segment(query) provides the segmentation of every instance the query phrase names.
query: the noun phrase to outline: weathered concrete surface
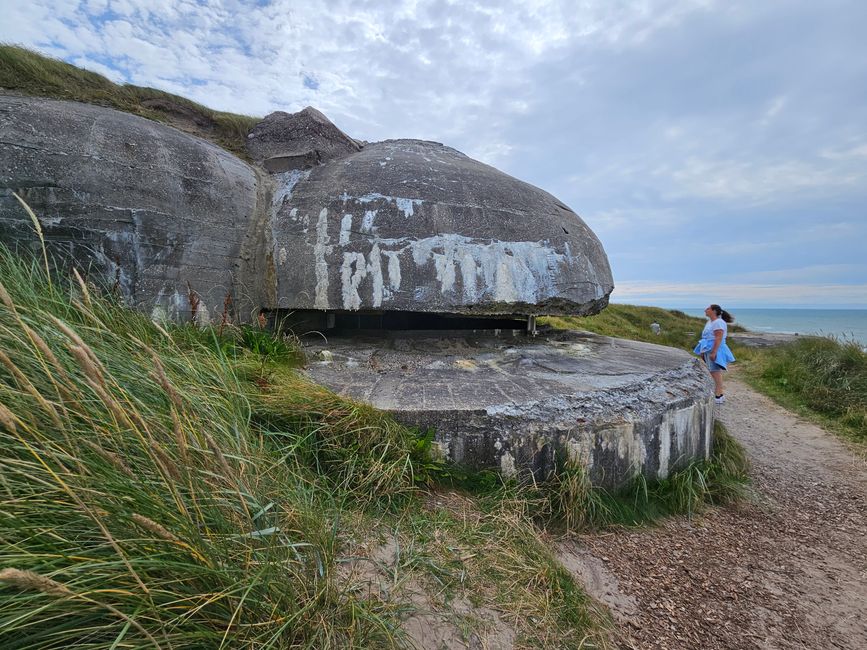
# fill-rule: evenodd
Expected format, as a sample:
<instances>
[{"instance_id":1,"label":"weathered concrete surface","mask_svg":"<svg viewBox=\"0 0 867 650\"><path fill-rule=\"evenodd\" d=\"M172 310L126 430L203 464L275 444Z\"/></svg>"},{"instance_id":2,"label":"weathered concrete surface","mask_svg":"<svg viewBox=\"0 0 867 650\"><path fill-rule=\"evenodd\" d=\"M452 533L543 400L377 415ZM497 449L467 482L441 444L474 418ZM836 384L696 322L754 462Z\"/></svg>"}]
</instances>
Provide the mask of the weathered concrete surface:
<instances>
[{"instance_id":1,"label":"weathered concrete surface","mask_svg":"<svg viewBox=\"0 0 867 650\"><path fill-rule=\"evenodd\" d=\"M311 170L278 174L273 231L277 277L278 304L269 307L291 309L415 311L466 314L589 314L603 309L613 288L609 263L599 240L577 215L551 195L441 144L414 140L392 140L366 145L361 151Z\"/></svg>"},{"instance_id":2,"label":"weathered concrete surface","mask_svg":"<svg viewBox=\"0 0 867 650\"><path fill-rule=\"evenodd\" d=\"M247 293L237 275L241 247L253 219L258 191L254 169L217 146L158 123L115 110L86 104L0 94L0 239L8 245L36 246L32 225L11 192L20 194L39 216L52 254L71 255L81 268L110 286L117 280L128 301L145 311L182 320L190 315L187 282L200 297L199 318L222 309L225 295L231 292L236 298Z\"/></svg>"},{"instance_id":3,"label":"weathered concrete surface","mask_svg":"<svg viewBox=\"0 0 867 650\"><path fill-rule=\"evenodd\" d=\"M462 335L446 340L441 333L393 336L389 338L341 339L310 345L308 375L341 394L358 399L390 412L407 425L436 428L436 441L450 459L473 468L493 467L508 475L522 469L533 471L537 478L544 478L553 465L556 452L563 452L585 464L594 483L612 487L638 472L649 478L662 478L695 458L709 457L713 422L712 383L700 361L685 352L666 347L599 336L581 332L565 332L548 339Z\"/></svg>"},{"instance_id":4,"label":"weathered concrete surface","mask_svg":"<svg viewBox=\"0 0 867 650\"><path fill-rule=\"evenodd\" d=\"M295 169L306 169L356 152L361 149L360 143L351 138L339 129L322 113L311 107L307 107L301 111L291 114L279 111L272 113L258 123L248 135L246 144L248 152L252 159L271 172L283 172Z\"/></svg>"},{"instance_id":5,"label":"weathered concrete surface","mask_svg":"<svg viewBox=\"0 0 867 650\"><path fill-rule=\"evenodd\" d=\"M613 286L608 260L597 238L577 215L548 194L440 144L405 139L360 146L314 109L270 116L254 129L248 142L252 156L267 169L290 169L269 175L209 143L161 124L103 107L0 93L0 238L8 244L35 243L30 224L10 193L19 192L41 218L52 252L71 256L110 286L115 280L131 305L181 320L190 310L187 282L201 298L199 316L221 310L225 296L231 293L243 319L256 309L439 313L480 316L595 313L604 307Z\"/></svg>"}]
</instances>

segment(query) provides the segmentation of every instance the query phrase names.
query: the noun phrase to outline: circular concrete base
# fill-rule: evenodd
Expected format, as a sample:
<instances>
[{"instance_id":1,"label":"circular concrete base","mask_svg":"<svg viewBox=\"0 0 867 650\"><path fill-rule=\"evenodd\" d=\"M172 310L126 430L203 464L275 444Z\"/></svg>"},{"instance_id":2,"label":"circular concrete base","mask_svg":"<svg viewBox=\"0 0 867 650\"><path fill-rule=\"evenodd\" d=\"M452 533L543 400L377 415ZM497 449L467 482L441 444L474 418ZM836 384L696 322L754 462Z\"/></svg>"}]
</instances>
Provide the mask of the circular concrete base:
<instances>
[{"instance_id":1,"label":"circular concrete base","mask_svg":"<svg viewBox=\"0 0 867 650\"><path fill-rule=\"evenodd\" d=\"M713 425L712 383L701 361L685 352L672 348L573 331L545 333L533 338L509 334L450 332L401 332L383 336L355 336L307 345L308 376L338 393L382 408L407 425L435 429L435 441L450 460L474 468L496 467L508 475L529 469L541 480L555 467L555 459L568 457L585 465L594 484L615 487L640 472L650 479L661 478L692 460L709 457Z\"/></svg>"}]
</instances>

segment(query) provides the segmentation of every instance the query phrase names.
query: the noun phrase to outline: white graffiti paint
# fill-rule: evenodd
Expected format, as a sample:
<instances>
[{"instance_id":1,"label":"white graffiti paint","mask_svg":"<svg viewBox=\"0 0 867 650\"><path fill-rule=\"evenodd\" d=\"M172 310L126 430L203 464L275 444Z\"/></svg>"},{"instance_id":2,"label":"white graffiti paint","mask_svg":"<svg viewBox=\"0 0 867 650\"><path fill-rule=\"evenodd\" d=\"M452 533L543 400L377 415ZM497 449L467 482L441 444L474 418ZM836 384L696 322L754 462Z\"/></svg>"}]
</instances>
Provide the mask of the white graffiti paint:
<instances>
[{"instance_id":1,"label":"white graffiti paint","mask_svg":"<svg viewBox=\"0 0 867 650\"><path fill-rule=\"evenodd\" d=\"M339 245L345 245L349 243L352 225L353 214L346 214L342 217L339 238Z\"/></svg>"},{"instance_id":2,"label":"white graffiti paint","mask_svg":"<svg viewBox=\"0 0 867 650\"><path fill-rule=\"evenodd\" d=\"M377 213L375 209L366 211L362 220L361 228L361 232L367 234L375 234L374 220L375 220Z\"/></svg>"},{"instance_id":3,"label":"white graffiti paint","mask_svg":"<svg viewBox=\"0 0 867 650\"><path fill-rule=\"evenodd\" d=\"M276 188L272 198L272 204L275 215L285 202L291 199L292 193L298 182L308 177L312 170L293 170L274 175ZM289 215L293 220L298 211L293 208Z\"/></svg>"},{"instance_id":4,"label":"white graffiti paint","mask_svg":"<svg viewBox=\"0 0 867 650\"><path fill-rule=\"evenodd\" d=\"M316 228L317 238L314 247L315 270L316 282L314 304L315 309L329 309L328 299L329 275L327 257L332 251L333 247L329 245L327 209L323 208L319 214Z\"/></svg>"},{"instance_id":5,"label":"white graffiti paint","mask_svg":"<svg viewBox=\"0 0 867 650\"><path fill-rule=\"evenodd\" d=\"M395 251L384 251L384 253L388 258L388 269L389 287L392 293L400 289L401 281L401 270L399 256L399 252Z\"/></svg>"},{"instance_id":6,"label":"white graffiti paint","mask_svg":"<svg viewBox=\"0 0 867 650\"><path fill-rule=\"evenodd\" d=\"M475 301L487 291L493 290L493 298L499 302L534 302L557 293L555 283L562 265L574 263L566 255L551 248L544 242L508 242L498 241L480 242L460 235L446 234L409 242L415 264L420 267L432 262L443 294L454 291L458 267L462 283L462 294L465 301Z\"/></svg>"},{"instance_id":7,"label":"white graffiti paint","mask_svg":"<svg viewBox=\"0 0 867 650\"><path fill-rule=\"evenodd\" d=\"M372 279L372 295L374 307L380 307L384 298L384 293L383 276L381 264L381 256L379 246L375 243L371 250L369 258L368 270Z\"/></svg>"},{"instance_id":8,"label":"white graffiti paint","mask_svg":"<svg viewBox=\"0 0 867 650\"><path fill-rule=\"evenodd\" d=\"M389 196L378 193L370 193L357 197L352 196L344 192L339 198L345 202L354 201L364 204L376 201L384 201L394 203L399 210L403 213L405 218L413 217L415 207L424 203L423 199L410 198Z\"/></svg>"},{"instance_id":9,"label":"white graffiti paint","mask_svg":"<svg viewBox=\"0 0 867 650\"><path fill-rule=\"evenodd\" d=\"M343 263L341 269L341 280L343 308L349 310L357 310L361 307L362 301L358 289L363 279L367 276L368 270L365 257L362 253L345 252L343 255Z\"/></svg>"},{"instance_id":10,"label":"white graffiti paint","mask_svg":"<svg viewBox=\"0 0 867 650\"><path fill-rule=\"evenodd\" d=\"M360 251L345 252L341 269L341 283L344 307L348 309L358 309L364 304L377 307L390 300L401 287L402 273L401 263L411 262L420 269L432 264L438 288L443 295L459 293L463 302L472 304L486 298L505 303L536 302L557 294L556 280L564 265L573 265L579 262L541 242L478 241L460 235L448 234L416 240L407 238L383 239L374 236L369 242L371 247L367 255ZM369 275L372 279L370 292L360 293L361 280ZM332 248L318 236L316 251ZM382 272L383 255L387 258L387 279Z\"/></svg>"}]
</instances>

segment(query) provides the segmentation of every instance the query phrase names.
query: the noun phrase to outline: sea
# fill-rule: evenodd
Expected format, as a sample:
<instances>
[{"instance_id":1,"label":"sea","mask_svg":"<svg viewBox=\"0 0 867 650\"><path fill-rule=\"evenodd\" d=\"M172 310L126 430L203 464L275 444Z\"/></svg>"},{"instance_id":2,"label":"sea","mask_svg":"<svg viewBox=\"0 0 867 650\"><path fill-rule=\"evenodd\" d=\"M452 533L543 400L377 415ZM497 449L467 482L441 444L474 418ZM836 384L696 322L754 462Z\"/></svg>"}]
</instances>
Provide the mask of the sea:
<instances>
[{"instance_id":1,"label":"sea","mask_svg":"<svg viewBox=\"0 0 867 650\"><path fill-rule=\"evenodd\" d=\"M856 341L863 347L867 348L867 309L785 309L733 308L729 310L735 316L735 323L753 331L762 332L813 334L824 336L832 336L840 340ZM684 309L684 313L704 318L704 310Z\"/></svg>"}]
</instances>

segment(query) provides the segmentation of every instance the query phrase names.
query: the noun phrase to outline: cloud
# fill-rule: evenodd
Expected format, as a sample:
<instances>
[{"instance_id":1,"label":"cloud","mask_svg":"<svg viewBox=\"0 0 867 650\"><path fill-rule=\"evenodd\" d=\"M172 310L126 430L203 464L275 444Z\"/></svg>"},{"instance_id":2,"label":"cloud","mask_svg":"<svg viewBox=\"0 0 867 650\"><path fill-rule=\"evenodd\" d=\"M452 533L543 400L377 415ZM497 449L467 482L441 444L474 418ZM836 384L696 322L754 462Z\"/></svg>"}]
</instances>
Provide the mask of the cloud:
<instances>
[{"instance_id":1,"label":"cloud","mask_svg":"<svg viewBox=\"0 0 867 650\"><path fill-rule=\"evenodd\" d=\"M694 157L685 161L682 167L661 170L657 173L669 178L675 184L670 191L672 196L684 196L711 199L722 199L755 205L778 201L783 197L790 201L806 193L814 197L818 195L827 196L848 188L861 188L867 181L867 165L853 168L807 160L764 161L721 159L716 160Z\"/></svg>"},{"instance_id":2,"label":"cloud","mask_svg":"<svg viewBox=\"0 0 867 650\"><path fill-rule=\"evenodd\" d=\"M21 43L130 83L166 89L217 109L262 116L274 110L294 111L313 104L353 137L369 140L411 136L443 142L549 191L578 212L601 237L618 277L709 280L762 273L773 274L796 264L815 269L839 264L840 280L867 282L867 273L860 264L867 235L867 59L861 26L867 19L867 4L840 0L831 7L806 0L762 4L743 0L644 0L640 2L513 0L490 4L447 0L274 0L270 2L171 0L32 1L5 4L0 40Z\"/></svg>"},{"instance_id":3,"label":"cloud","mask_svg":"<svg viewBox=\"0 0 867 650\"><path fill-rule=\"evenodd\" d=\"M831 282L842 278L867 275L867 264L822 264L780 269L731 274L728 279L734 282L770 283L776 284L813 283L822 281Z\"/></svg>"},{"instance_id":4,"label":"cloud","mask_svg":"<svg viewBox=\"0 0 867 650\"><path fill-rule=\"evenodd\" d=\"M677 306L694 305L697 309L710 301L725 305L732 305L744 307L791 306L811 305L816 306L846 306L854 308L867 308L867 283L853 284L807 283L672 283L648 281L618 281L612 297L612 302L638 304Z\"/></svg>"}]
</instances>

